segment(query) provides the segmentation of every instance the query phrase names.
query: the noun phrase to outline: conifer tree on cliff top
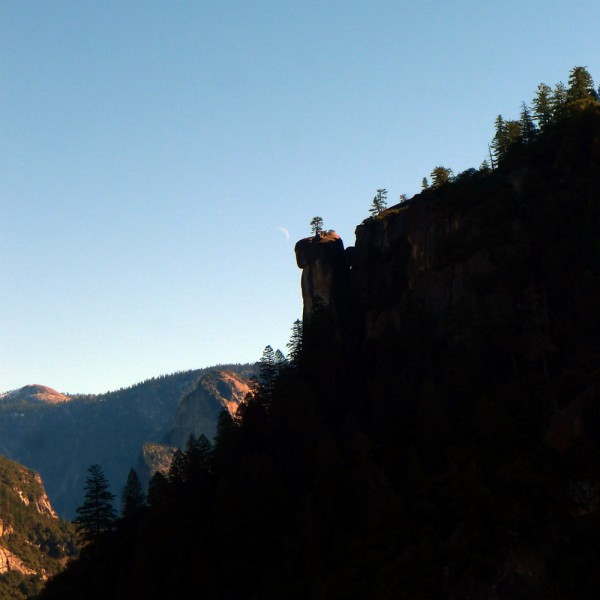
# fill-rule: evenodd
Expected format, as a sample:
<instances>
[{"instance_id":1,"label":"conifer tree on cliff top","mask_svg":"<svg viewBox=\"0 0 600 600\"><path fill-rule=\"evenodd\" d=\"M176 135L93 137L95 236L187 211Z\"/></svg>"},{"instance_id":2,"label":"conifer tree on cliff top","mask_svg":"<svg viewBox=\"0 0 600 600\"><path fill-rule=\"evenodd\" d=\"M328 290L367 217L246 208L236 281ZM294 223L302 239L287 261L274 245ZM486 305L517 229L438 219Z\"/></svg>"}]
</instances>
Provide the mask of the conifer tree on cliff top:
<instances>
[{"instance_id":1,"label":"conifer tree on cliff top","mask_svg":"<svg viewBox=\"0 0 600 600\"><path fill-rule=\"evenodd\" d=\"M316 216L311 220L310 225L312 234L315 236L319 235L322 232L323 228L323 220L320 216Z\"/></svg>"},{"instance_id":2,"label":"conifer tree on cliff top","mask_svg":"<svg viewBox=\"0 0 600 600\"><path fill-rule=\"evenodd\" d=\"M374 216L378 215L386 209L387 205L387 189L378 189L376 195L373 199L371 208L369 210L372 214Z\"/></svg>"}]
</instances>

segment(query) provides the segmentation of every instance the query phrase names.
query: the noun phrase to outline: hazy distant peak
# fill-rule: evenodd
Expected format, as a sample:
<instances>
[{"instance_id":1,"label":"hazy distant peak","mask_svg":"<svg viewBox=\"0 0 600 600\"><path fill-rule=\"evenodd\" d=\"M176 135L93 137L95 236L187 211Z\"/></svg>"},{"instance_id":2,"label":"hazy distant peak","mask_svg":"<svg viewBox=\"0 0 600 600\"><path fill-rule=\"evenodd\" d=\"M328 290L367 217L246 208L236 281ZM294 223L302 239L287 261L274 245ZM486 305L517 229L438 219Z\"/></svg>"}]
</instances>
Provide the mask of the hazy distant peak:
<instances>
[{"instance_id":1,"label":"hazy distant peak","mask_svg":"<svg viewBox=\"0 0 600 600\"><path fill-rule=\"evenodd\" d=\"M16 401L39 402L50 404L56 404L69 401L71 398L49 387L37 384L30 384L16 390L0 395L0 400Z\"/></svg>"}]
</instances>

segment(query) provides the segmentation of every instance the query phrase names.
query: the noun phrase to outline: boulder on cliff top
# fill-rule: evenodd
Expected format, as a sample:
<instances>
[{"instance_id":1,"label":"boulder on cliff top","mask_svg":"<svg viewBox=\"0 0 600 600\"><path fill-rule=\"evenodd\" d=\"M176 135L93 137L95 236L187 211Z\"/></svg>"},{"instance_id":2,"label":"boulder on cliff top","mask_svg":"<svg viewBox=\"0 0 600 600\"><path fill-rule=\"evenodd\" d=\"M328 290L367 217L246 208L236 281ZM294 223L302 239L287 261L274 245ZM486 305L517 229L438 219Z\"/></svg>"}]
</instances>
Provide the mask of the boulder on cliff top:
<instances>
[{"instance_id":1,"label":"boulder on cliff top","mask_svg":"<svg viewBox=\"0 0 600 600\"><path fill-rule=\"evenodd\" d=\"M299 240L296 244L295 249L296 258L298 267L302 269L316 260L326 257L332 259L339 257L343 258L344 250L343 242L339 235L334 231L329 231Z\"/></svg>"}]
</instances>

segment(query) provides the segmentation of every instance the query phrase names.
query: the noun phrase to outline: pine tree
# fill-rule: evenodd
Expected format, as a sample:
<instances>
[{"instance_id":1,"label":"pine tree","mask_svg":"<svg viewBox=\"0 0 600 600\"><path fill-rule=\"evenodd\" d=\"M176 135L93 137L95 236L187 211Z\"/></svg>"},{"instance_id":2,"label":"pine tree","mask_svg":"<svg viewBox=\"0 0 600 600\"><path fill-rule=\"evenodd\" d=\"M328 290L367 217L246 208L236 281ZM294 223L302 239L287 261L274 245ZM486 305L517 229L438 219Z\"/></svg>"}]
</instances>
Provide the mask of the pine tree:
<instances>
[{"instance_id":1,"label":"pine tree","mask_svg":"<svg viewBox=\"0 0 600 600\"><path fill-rule=\"evenodd\" d=\"M157 471L150 480L148 488L148 503L152 508L159 509L163 508L167 505L169 497L169 482L166 476Z\"/></svg>"},{"instance_id":2,"label":"pine tree","mask_svg":"<svg viewBox=\"0 0 600 600\"><path fill-rule=\"evenodd\" d=\"M521 138L524 143L528 143L532 141L537 137L538 131L533 121L529 110L525 102L522 102L521 106L520 123Z\"/></svg>"},{"instance_id":3,"label":"pine tree","mask_svg":"<svg viewBox=\"0 0 600 600\"><path fill-rule=\"evenodd\" d=\"M429 187L429 183L426 177L423 177L421 184L421 187L423 191L427 190Z\"/></svg>"},{"instance_id":4,"label":"pine tree","mask_svg":"<svg viewBox=\"0 0 600 600\"><path fill-rule=\"evenodd\" d=\"M378 215L386 209L387 205L387 189L378 189L376 195L373 199L371 208L369 210L372 214L374 216Z\"/></svg>"},{"instance_id":5,"label":"pine tree","mask_svg":"<svg viewBox=\"0 0 600 600\"><path fill-rule=\"evenodd\" d=\"M195 489L203 487L210 472L210 465L212 449L212 445L203 433L197 438L190 434L186 446L186 450L184 454L184 465L185 481Z\"/></svg>"},{"instance_id":6,"label":"pine tree","mask_svg":"<svg viewBox=\"0 0 600 600\"><path fill-rule=\"evenodd\" d=\"M567 91L567 100L571 101L590 98L593 99L597 99L597 95L594 86L593 80L590 74L585 67L577 66L571 70L569 78L569 87Z\"/></svg>"},{"instance_id":7,"label":"pine tree","mask_svg":"<svg viewBox=\"0 0 600 600\"><path fill-rule=\"evenodd\" d=\"M214 438L213 467L216 471L221 471L235 461L237 457L235 439L239 432L238 425L227 409L223 408L219 414L216 427L216 433Z\"/></svg>"},{"instance_id":8,"label":"pine tree","mask_svg":"<svg viewBox=\"0 0 600 600\"><path fill-rule=\"evenodd\" d=\"M495 121L495 134L491 144L494 159L498 165L503 161L507 154L509 146L509 142L508 131L506 123L502 116L503 115L498 115Z\"/></svg>"},{"instance_id":9,"label":"pine tree","mask_svg":"<svg viewBox=\"0 0 600 600\"><path fill-rule=\"evenodd\" d=\"M116 514L113 504L115 497L110 491L110 486L99 464L89 466L85 486L84 504L76 510L78 516L74 521L80 537L85 544L95 541L104 532L112 530L116 519Z\"/></svg>"},{"instance_id":10,"label":"pine tree","mask_svg":"<svg viewBox=\"0 0 600 600\"><path fill-rule=\"evenodd\" d=\"M132 468L129 472L126 482L121 495L122 515L126 517L132 516L138 513L141 508L145 505L145 496L142 490L142 486L136 471Z\"/></svg>"},{"instance_id":11,"label":"pine tree","mask_svg":"<svg viewBox=\"0 0 600 600\"><path fill-rule=\"evenodd\" d=\"M523 139L523 134L521 124L521 122L517 120L508 120L504 123L506 124L506 128L509 147L514 144L522 143Z\"/></svg>"},{"instance_id":12,"label":"pine tree","mask_svg":"<svg viewBox=\"0 0 600 600\"><path fill-rule=\"evenodd\" d=\"M318 216L314 216L310 223L311 231L313 235L314 236L318 236L323 230L323 219Z\"/></svg>"},{"instance_id":13,"label":"pine tree","mask_svg":"<svg viewBox=\"0 0 600 600\"><path fill-rule=\"evenodd\" d=\"M264 349L259 364L259 379L262 386L262 391L266 400L270 399L275 381L277 376L277 368L275 360L275 354L271 346L267 345Z\"/></svg>"},{"instance_id":14,"label":"pine tree","mask_svg":"<svg viewBox=\"0 0 600 600\"><path fill-rule=\"evenodd\" d=\"M289 351L288 354L290 364L294 367L298 367L302 351L303 322L298 318L293 324L292 329L292 333L289 341L286 345Z\"/></svg>"},{"instance_id":15,"label":"pine tree","mask_svg":"<svg viewBox=\"0 0 600 600\"><path fill-rule=\"evenodd\" d=\"M432 183L431 187L437 188L446 183L450 181L452 176L452 170L448 168L441 166L436 166L432 171L430 175L432 179Z\"/></svg>"},{"instance_id":16,"label":"pine tree","mask_svg":"<svg viewBox=\"0 0 600 600\"><path fill-rule=\"evenodd\" d=\"M402 193L399 197L399 203L404 203L408 201L408 199L407 194Z\"/></svg>"},{"instance_id":17,"label":"pine tree","mask_svg":"<svg viewBox=\"0 0 600 600\"><path fill-rule=\"evenodd\" d=\"M480 165L479 170L480 172L485 173L489 173L491 170L490 166L487 160L488 159L484 159Z\"/></svg>"},{"instance_id":18,"label":"pine tree","mask_svg":"<svg viewBox=\"0 0 600 600\"><path fill-rule=\"evenodd\" d=\"M277 374L279 374L284 368L288 366L289 362L286 357L280 349L275 350L274 360Z\"/></svg>"},{"instance_id":19,"label":"pine tree","mask_svg":"<svg viewBox=\"0 0 600 600\"><path fill-rule=\"evenodd\" d=\"M168 481L177 488L182 486L186 478L186 460L183 452L179 448L174 452L168 472Z\"/></svg>"},{"instance_id":20,"label":"pine tree","mask_svg":"<svg viewBox=\"0 0 600 600\"><path fill-rule=\"evenodd\" d=\"M564 114L564 110L567 100L567 90L562 82L558 82L555 86L551 98L551 104L553 119L560 118Z\"/></svg>"},{"instance_id":21,"label":"pine tree","mask_svg":"<svg viewBox=\"0 0 600 600\"><path fill-rule=\"evenodd\" d=\"M553 112L552 107L552 89L547 85L543 83L539 83L537 90L536 95L532 103L533 105L533 113L536 120L541 131L544 131L552 121L552 116Z\"/></svg>"}]
</instances>

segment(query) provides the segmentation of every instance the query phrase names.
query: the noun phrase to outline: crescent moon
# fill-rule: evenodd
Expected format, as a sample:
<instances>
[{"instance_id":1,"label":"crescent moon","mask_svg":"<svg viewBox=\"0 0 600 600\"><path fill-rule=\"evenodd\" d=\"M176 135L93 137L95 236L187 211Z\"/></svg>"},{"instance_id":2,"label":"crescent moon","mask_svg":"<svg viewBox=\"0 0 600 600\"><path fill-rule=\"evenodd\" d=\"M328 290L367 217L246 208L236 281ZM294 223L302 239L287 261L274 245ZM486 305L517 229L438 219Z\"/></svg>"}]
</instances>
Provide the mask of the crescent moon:
<instances>
[{"instance_id":1,"label":"crescent moon","mask_svg":"<svg viewBox=\"0 0 600 600\"><path fill-rule=\"evenodd\" d=\"M284 236L287 242L289 242L290 237L290 233L289 232L286 228L282 226L278 226L277 228L279 229Z\"/></svg>"}]
</instances>

